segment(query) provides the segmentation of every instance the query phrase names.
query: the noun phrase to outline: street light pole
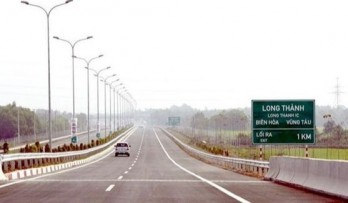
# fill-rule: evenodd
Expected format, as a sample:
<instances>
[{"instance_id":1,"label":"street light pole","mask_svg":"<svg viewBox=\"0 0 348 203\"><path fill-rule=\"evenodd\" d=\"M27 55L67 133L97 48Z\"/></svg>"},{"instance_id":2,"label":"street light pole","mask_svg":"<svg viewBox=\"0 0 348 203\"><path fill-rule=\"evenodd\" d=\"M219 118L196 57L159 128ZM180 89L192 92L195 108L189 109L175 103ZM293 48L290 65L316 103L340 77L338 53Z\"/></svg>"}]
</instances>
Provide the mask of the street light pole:
<instances>
[{"instance_id":1,"label":"street light pole","mask_svg":"<svg viewBox=\"0 0 348 203\"><path fill-rule=\"evenodd\" d=\"M75 55L74 52L75 45L79 42L93 38L93 36L89 36L85 38L80 39L76 41L73 43L67 40L60 38L56 36L52 37L55 39L60 40L67 43L71 46L72 52L72 74L73 90L73 120L75 117L75 79L74 75L75 77L74 64L74 58L75 60L74 55Z\"/></svg>"},{"instance_id":2,"label":"street light pole","mask_svg":"<svg viewBox=\"0 0 348 203\"><path fill-rule=\"evenodd\" d=\"M112 77L116 76L116 74L112 74L114 75L111 75L107 77L103 78L102 76L102 78L104 82L104 95L105 99L104 99L105 115L104 114L105 120L103 121L105 121L104 125L105 135L104 137L106 138L107 134L107 117L106 119L107 115L107 111L106 96L106 90L107 80L111 78Z\"/></svg>"},{"instance_id":3,"label":"street light pole","mask_svg":"<svg viewBox=\"0 0 348 203\"><path fill-rule=\"evenodd\" d=\"M122 94L123 93L127 91L125 87L123 86L124 87L120 90L119 94L120 98L120 125L123 129L124 127L124 126L125 120L124 122L125 116L125 107L124 102L125 104L124 98ZM124 92L121 92L122 91Z\"/></svg>"},{"instance_id":4,"label":"street light pole","mask_svg":"<svg viewBox=\"0 0 348 203\"><path fill-rule=\"evenodd\" d=\"M90 107L89 102L89 70L90 70L89 66L92 61L99 58L103 56L104 55L99 55L99 56L92 58L88 60L85 59L80 57L74 56L73 57L77 59L79 59L85 62L87 66L88 67L84 67L87 69L87 110L88 114L87 119L87 123L88 139L88 143L89 145L90 137L90 130L89 111Z\"/></svg>"},{"instance_id":5,"label":"street light pole","mask_svg":"<svg viewBox=\"0 0 348 203\"><path fill-rule=\"evenodd\" d=\"M118 79L109 83L110 91L110 124L109 122L110 129L110 133L112 130L112 123L111 125L112 121L111 123L112 117L112 103L111 105L112 101L111 94L112 89L114 90L113 92L114 94L113 93L114 97L114 114L115 114L115 89L113 88L112 88L112 84L119 81L121 79ZM115 120L114 122L114 132L115 130Z\"/></svg>"},{"instance_id":6,"label":"street light pole","mask_svg":"<svg viewBox=\"0 0 348 203\"><path fill-rule=\"evenodd\" d=\"M50 71L50 30L49 17L52 11L53 10L58 7L69 3L73 1L74 0L68 0L64 2L66 3L59 4L53 7L48 11L42 7L38 5L32 4L26 1L21 1L21 3L31 6L36 7L41 9L45 12L47 19L47 31L48 57L48 109L49 113L48 117L49 121L49 138L50 152L52 152L52 134L51 115L51 90Z\"/></svg>"},{"instance_id":7,"label":"street light pole","mask_svg":"<svg viewBox=\"0 0 348 203\"><path fill-rule=\"evenodd\" d=\"M118 129L117 123L118 121L116 123L116 118L118 117L117 113L118 115L118 92L117 87L123 85L123 83L121 83L117 85L114 87L114 131L117 131ZM116 103L115 97L115 93L116 93L116 97L117 101L116 108L115 109L115 103ZM116 112L115 114L115 110L116 109ZM116 125L116 129L115 127Z\"/></svg>"},{"instance_id":8,"label":"street light pole","mask_svg":"<svg viewBox=\"0 0 348 203\"><path fill-rule=\"evenodd\" d=\"M93 36L89 36L85 38L80 39L76 41L73 43L67 40L60 38L56 36L55 36L52 38L59 40L60 40L67 43L71 46L72 52L72 74L73 98L73 113L71 123L71 125L75 125L74 126L71 131L73 137L74 136L75 136L76 131L77 127L77 120L75 120L75 79L74 62L74 55L75 55L74 51L75 45L79 42L93 38Z\"/></svg>"},{"instance_id":9,"label":"street light pole","mask_svg":"<svg viewBox=\"0 0 348 203\"><path fill-rule=\"evenodd\" d=\"M90 70L94 72L96 77L97 77L97 137L101 136L100 135L100 128L99 113L99 76L101 72L111 68L110 66L108 67L107 67L98 71L95 70L90 68Z\"/></svg>"},{"instance_id":10,"label":"street light pole","mask_svg":"<svg viewBox=\"0 0 348 203\"><path fill-rule=\"evenodd\" d=\"M122 86L122 88L118 89L116 92L117 96L116 94L117 100L117 130L119 130L120 124L120 117L121 119L120 113L121 111L120 106L121 108L120 102L121 104L120 100L120 96L119 92L123 89L125 88L123 84L124 83L120 83L120 84L116 86Z\"/></svg>"}]
</instances>

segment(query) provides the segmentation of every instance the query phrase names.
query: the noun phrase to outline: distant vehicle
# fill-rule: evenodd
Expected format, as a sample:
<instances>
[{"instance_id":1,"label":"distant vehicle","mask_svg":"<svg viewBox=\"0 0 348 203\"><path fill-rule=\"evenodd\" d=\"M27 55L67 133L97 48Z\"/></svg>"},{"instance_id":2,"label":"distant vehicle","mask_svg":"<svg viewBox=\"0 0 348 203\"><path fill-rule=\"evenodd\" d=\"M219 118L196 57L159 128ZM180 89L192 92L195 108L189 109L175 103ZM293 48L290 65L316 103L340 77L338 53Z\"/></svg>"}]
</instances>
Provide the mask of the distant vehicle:
<instances>
[{"instance_id":1,"label":"distant vehicle","mask_svg":"<svg viewBox=\"0 0 348 203\"><path fill-rule=\"evenodd\" d=\"M121 143L117 143L115 146L115 157L117 157L119 155L123 155L130 156L129 149L131 147L128 143L124 142L119 142Z\"/></svg>"}]
</instances>

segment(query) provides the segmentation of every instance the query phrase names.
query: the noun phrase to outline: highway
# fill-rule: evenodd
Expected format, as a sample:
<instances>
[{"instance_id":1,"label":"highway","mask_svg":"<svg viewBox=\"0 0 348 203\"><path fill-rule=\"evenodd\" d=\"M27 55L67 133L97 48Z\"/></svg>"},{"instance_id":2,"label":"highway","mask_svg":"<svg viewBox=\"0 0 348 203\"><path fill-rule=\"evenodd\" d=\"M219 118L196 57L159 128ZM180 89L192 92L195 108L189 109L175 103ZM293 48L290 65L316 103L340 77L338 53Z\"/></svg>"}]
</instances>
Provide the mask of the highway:
<instances>
[{"instance_id":1,"label":"highway","mask_svg":"<svg viewBox=\"0 0 348 203\"><path fill-rule=\"evenodd\" d=\"M113 152L104 157L98 161L78 167L37 177L11 182L0 182L0 198L1 202L100 202L259 202L333 202L338 200L305 191L292 188L251 177L245 176L209 165L193 158L184 152L158 128L147 127L139 129L128 138L127 142L131 145L130 157L115 157Z\"/></svg>"}]
</instances>

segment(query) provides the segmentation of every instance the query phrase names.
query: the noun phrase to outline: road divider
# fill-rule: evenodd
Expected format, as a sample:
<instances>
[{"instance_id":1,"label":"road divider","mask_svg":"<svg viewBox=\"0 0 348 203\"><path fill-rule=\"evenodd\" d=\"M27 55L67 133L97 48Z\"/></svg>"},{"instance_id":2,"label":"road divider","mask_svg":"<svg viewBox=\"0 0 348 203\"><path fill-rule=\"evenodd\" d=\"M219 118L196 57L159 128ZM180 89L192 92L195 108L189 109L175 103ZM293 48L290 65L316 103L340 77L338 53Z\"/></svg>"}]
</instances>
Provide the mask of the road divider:
<instances>
[{"instance_id":1,"label":"road divider","mask_svg":"<svg viewBox=\"0 0 348 203\"><path fill-rule=\"evenodd\" d=\"M348 161L341 161L317 159L307 158L285 157L271 157L270 162L270 168L269 173L265 174L265 179L271 180L276 182L283 183L291 185L298 187L307 189L318 192L343 198L348 200L348 178L347 174L348 168Z\"/></svg>"},{"instance_id":2,"label":"road divider","mask_svg":"<svg viewBox=\"0 0 348 203\"><path fill-rule=\"evenodd\" d=\"M177 145L187 153L194 157L207 163L217 165L223 168L228 169L242 173L256 175L262 177L268 172L269 168L269 162L265 161L261 161L245 159L235 158L216 155L210 154L196 149L184 143L169 132L165 128L160 128L163 132L169 136Z\"/></svg>"}]
</instances>

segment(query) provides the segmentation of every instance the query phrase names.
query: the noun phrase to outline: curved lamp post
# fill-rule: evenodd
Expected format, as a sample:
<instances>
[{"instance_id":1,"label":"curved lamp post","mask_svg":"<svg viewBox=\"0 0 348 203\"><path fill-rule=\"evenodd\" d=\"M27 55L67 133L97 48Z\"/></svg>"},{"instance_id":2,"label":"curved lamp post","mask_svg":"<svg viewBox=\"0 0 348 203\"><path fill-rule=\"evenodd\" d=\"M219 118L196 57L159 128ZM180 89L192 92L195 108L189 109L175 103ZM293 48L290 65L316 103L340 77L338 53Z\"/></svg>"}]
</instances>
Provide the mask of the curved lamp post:
<instances>
[{"instance_id":1,"label":"curved lamp post","mask_svg":"<svg viewBox=\"0 0 348 203\"><path fill-rule=\"evenodd\" d=\"M105 131L105 137L104 135L105 139L107 135L107 126L106 128L107 124L106 125L107 121L107 117L106 119L107 116L106 113L107 115L107 111L106 96L106 90L107 80L111 78L112 77L116 76L116 74L112 74L114 75L111 75L107 77L103 78L102 76L102 81L104 81L104 91L105 103L105 107L104 105L105 109L105 116L104 114L105 118L105 125L104 123L105 127L104 125Z\"/></svg>"},{"instance_id":2,"label":"curved lamp post","mask_svg":"<svg viewBox=\"0 0 348 203\"><path fill-rule=\"evenodd\" d=\"M48 11L42 7L38 5L32 4L27 1L21 1L21 3L31 6L36 7L41 9L45 12L47 19L47 31L48 57L48 115L49 113L48 117L49 121L48 120L49 126L49 138L50 152L52 152L52 134L51 115L51 91L50 72L50 29L49 18L52 11L53 10L58 7L62 6L69 3L73 1L74 0L68 0L64 2L66 3L59 4L55 6L54 6L49 10Z\"/></svg>"},{"instance_id":3,"label":"curved lamp post","mask_svg":"<svg viewBox=\"0 0 348 203\"><path fill-rule=\"evenodd\" d=\"M119 108L119 100L117 87L121 86L124 84L122 83L118 84L114 87L114 131L118 130L118 123L119 121L118 122L119 116L118 118ZM115 107L115 94L116 92L116 97L117 101L116 108ZM117 109L116 112L115 114L115 109ZM116 116L117 118L117 124L116 121ZM115 127L116 125L116 129Z\"/></svg>"},{"instance_id":4,"label":"curved lamp post","mask_svg":"<svg viewBox=\"0 0 348 203\"><path fill-rule=\"evenodd\" d=\"M60 38L56 36L53 37L53 38L67 43L71 46L72 52L72 74L73 98L73 112L71 124L73 125L73 122L77 127L77 120L75 120L75 79L74 62L74 51L75 45L79 42L93 38L93 36L89 36L85 38L80 39L74 42L73 43L67 40ZM75 136L76 130L72 130L72 136Z\"/></svg>"},{"instance_id":5,"label":"curved lamp post","mask_svg":"<svg viewBox=\"0 0 348 203\"><path fill-rule=\"evenodd\" d=\"M101 72L111 68L110 66L108 67L107 67L98 71L90 68L90 70L94 72L96 77L97 77L97 136L99 139L100 135L100 128L99 113L99 76Z\"/></svg>"},{"instance_id":6,"label":"curved lamp post","mask_svg":"<svg viewBox=\"0 0 348 203\"><path fill-rule=\"evenodd\" d=\"M104 55L99 55L99 56L92 58L88 60L85 59L80 57L74 56L73 57L77 59L79 59L85 62L87 66L85 67L87 70L87 110L88 114L87 123L88 139L88 143L89 145L90 135L90 129L89 112L90 107L89 102L89 72L90 68L89 67L90 63L94 60L102 57Z\"/></svg>"},{"instance_id":7,"label":"curved lamp post","mask_svg":"<svg viewBox=\"0 0 348 203\"><path fill-rule=\"evenodd\" d=\"M121 81L119 80L121 79L117 79L109 83L110 91L110 120L109 124L110 128L110 134L112 131L112 124L111 126L112 121L111 123L112 117L112 110L111 105L112 107L111 91L113 90L114 103L113 107L114 105L114 119L115 117L115 90L112 86L113 83ZM113 131L115 131L115 119L114 122L114 126L113 130L114 129Z\"/></svg>"}]
</instances>

